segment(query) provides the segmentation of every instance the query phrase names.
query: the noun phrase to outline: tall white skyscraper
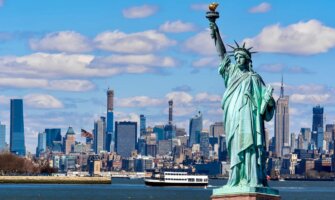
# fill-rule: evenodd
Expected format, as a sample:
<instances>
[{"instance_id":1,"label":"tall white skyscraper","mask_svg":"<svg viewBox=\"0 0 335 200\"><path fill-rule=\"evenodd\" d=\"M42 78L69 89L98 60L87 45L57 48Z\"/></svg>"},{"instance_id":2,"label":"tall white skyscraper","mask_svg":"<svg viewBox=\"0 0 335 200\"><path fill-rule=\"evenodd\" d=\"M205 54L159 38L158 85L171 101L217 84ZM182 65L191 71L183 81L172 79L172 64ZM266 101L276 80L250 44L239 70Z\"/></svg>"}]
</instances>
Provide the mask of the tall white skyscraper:
<instances>
[{"instance_id":1,"label":"tall white skyscraper","mask_svg":"<svg viewBox=\"0 0 335 200\"><path fill-rule=\"evenodd\" d=\"M281 88L280 95L280 96L276 103L275 124L275 152L278 157L281 157L283 154L283 149L284 149L290 148L290 142L289 144L290 139L289 128L289 96L284 96L284 92L283 79L282 80Z\"/></svg>"}]
</instances>

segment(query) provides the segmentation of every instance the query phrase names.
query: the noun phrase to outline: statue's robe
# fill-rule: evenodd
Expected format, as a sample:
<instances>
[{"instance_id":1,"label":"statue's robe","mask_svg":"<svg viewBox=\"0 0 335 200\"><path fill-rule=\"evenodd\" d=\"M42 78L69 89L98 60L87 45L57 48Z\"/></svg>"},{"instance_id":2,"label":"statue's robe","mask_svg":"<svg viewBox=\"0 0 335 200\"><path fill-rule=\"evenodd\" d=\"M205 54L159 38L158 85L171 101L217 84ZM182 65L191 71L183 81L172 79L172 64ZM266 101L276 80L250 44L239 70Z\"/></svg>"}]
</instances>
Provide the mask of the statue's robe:
<instances>
[{"instance_id":1,"label":"statue's robe","mask_svg":"<svg viewBox=\"0 0 335 200\"><path fill-rule=\"evenodd\" d=\"M267 186L265 170L265 142L264 120L268 121L272 119L275 107L269 105L269 101L274 101L272 97L272 86L266 87L262 79L256 72L250 71L242 72L236 64L232 64L228 55L226 55L220 64L219 70L219 74L223 77L226 89L222 99L223 118L228 154L230 158L230 173L227 186Z\"/></svg>"}]
</instances>

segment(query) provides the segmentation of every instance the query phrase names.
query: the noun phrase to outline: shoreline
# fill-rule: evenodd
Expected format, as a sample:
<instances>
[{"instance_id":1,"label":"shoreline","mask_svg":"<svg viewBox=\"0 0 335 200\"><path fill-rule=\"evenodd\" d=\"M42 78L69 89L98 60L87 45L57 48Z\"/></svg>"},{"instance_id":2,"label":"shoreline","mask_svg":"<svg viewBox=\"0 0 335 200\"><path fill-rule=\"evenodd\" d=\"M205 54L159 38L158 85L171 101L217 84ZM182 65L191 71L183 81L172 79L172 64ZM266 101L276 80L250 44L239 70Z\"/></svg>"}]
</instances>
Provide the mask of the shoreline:
<instances>
[{"instance_id":1,"label":"shoreline","mask_svg":"<svg viewBox=\"0 0 335 200\"><path fill-rule=\"evenodd\" d=\"M111 178L107 177L73 177L63 176L65 177L57 176L0 176L0 184L110 184L112 183Z\"/></svg>"}]
</instances>

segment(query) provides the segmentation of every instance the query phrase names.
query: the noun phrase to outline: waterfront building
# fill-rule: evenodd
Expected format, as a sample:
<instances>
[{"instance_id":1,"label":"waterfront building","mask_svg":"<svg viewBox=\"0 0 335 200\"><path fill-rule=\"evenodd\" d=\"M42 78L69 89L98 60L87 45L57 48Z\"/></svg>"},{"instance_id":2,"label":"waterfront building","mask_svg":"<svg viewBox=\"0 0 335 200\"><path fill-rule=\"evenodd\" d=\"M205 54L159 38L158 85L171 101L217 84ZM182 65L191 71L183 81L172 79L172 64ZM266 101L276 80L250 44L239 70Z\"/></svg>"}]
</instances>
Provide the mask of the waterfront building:
<instances>
[{"instance_id":1,"label":"waterfront building","mask_svg":"<svg viewBox=\"0 0 335 200\"><path fill-rule=\"evenodd\" d=\"M315 141L316 147L318 150L323 150L323 148L324 134L323 127L318 127L317 129L316 136L315 138L317 139Z\"/></svg>"},{"instance_id":2,"label":"waterfront building","mask_svg":"<svg viewBox=\"0 0 335 200\"><path fill-rule=\"evenodd\" d=\"M305 140L303 135L301 134L298 135L297 149L307 149L308 144L307 140Z\"/></svg>"},{"instance_id":3,"label":"waterfront building","mask_svg":"<svg viewBox=\"0 0 335 200\"><path fill-rule=\"evenodd\" d=\"M158 142L158 154L162 156L164 155L168 155L171 151L172 153L172 140L161 140L159 141Z\"/></svg>"},{"instance_id":4,"label":"waterfront building","mask_svg":"<svg viewBox=\"0 0 335 200\"><path fill-rule=\"evenodd\" d=\"M138 172L145 172L147 170L152 170L154 167L153 159L149 157L143 157L135 159L134 163L135 167L135 171Z\"/></svg>"},{"instance_id":5,"label":"waterfront building","mask_svg":"<svg viewBox=\"0 0 335 200\"><path fill-rule=\"evenodd\" d=\"M224 135L224 131L223 122L215 122L214 124L210 125L209 136L210 137L214 137L219 138L220 135Z\"/></svg>"},{"instance_id":6,"label":"waterfront building","mask_svg":"<svg viewBox=\"0 0 335 200\"><path fill-rule=\"evenodd\" d=\"M65 154L70 154L68 153L74 152L75 138L75 133L72 127L69 127L66 133L65 137L64 146L64 150Z\"/></svg>"},{"instance_id":7,"label":"waterfront building","mask_svg":"<svg viewBox=\"0 0 335 200\"><path fill-rule=\"evenodd\" d=\"M226 144L226 137L225 135L221 135L219 138L219 161L227 161L228 153L227 147Z\"/></svg>"},{"instance_id":8,"label":"waterfront building","mask_svg":"<svg viewBox=\"0 0 335 200\"><path fill-rule=\"evenodd\" d=\"M149 156L155 157L157 153L157 145L155 144L146 144L146 155Z\"/></svg>"},{"instance_id":9,"label":"waterfront building","mask_svg":"<svg viewBox=\"0 0 335 200\"><path fill-rule=\"evenodd\" d=\"M294 149L297 148L296 141L296 137L295 133L291 133L291 152L294 152Z\"/></svg>"},{"instance_id":10,"label":"waterfront building","mask_svg":"<svg viewBox=\"0 0 335 200\"><path fill-rule=\"evenodd\" d=\"M202 113L199 111L195 116L190 119L189 130L189 147L192 147L194 143L195 144L199 144L200 136L200 132L201 132L203 128L203 124Z\"/></svg>"},{"instance_id":11,"label":"waterfront building","mask_svg":"<svg viewBox=\"0 0 335 200\"><path fill-rule=\"evenodd\" d=\"M92 176L98 176L100 175L101 167L101 161L99 156L97 155L90 155L87 162L89 167L89 174Z\"/></svg>"},{"instance_id":12,"label":"waterfront building","mask_svg":"<svg viewBox=\"0 0 335 200\"><path fill-rule=\"evenodd\" d=\"M323 128L323 118L324 108L319 105L315 106L317 107L313 107L313 118L312 127L312 131L318 131L318 130L319 127Z\"/></svg>"},{"instance_id":13,"label":"waterfront building","mask_svg":"<svg viewBox=\"0 0 335 200\"><path fill-rule=\"evenodd\" d=\"M135 169L135 162L134 158L123 158L122 161L122 170L129 171L134 171Z\"/></svg>"},{"instance_id":14,"label":"waterfront building","mask_svg":"<svg viewBox=\"0 0 335 200\"><path fill-rule=\"evenodd\" d=\"M24 129L23 107L23 100L21 99L11 99L10 102L10 151L15 154L22 156L25 156L26 154L25 142Z\"/></svg>"},{"instance_id":15,"label":"waterfront building","mask_svg":"<svg viewBox=\"0 0 335 200\"><path fill-rule=\"evenodd\" d=\"M140 116L140 136L144 136L146 133L146 118L142 113Z\"/></svg>"},{"instance_id":16,"label":"waterfront building","mask_svg":"<svg viewBox=\"0 0 335 200\"><path fill-rule=\"evenodd\" d=\"M300 131L303 136L304 140L306 140L308 144L311 140L311 129L309 128L301 128L301 130Z\"/></svg>"},{"instance_id":17,"label":"waterfront building","mask_svg":"<svg viewBox=\"0 0 335 200\"><path fill-rule=\"evenodd\" d=\"M280 95L276 103L275 120L275 152L278 157L281 157L290 147L289 142L290 138L289 133L289 96L284 96L284 92L283 79L282 79ZM285 152L282 152L284 148Z\"/></svg>"},{"instance_id":18,"label":"waterfront building","mask_svg":"<svg viewBox=\"0 0 335 200\"><path fill-rule=\"evenodd\" d=\"M335 134L334 136L335 132L335 125L333 124L326 124L325 135L326 133L330 136L327 136L327 141L330 142L334 140L335 138L334 139ZM326 136L325 137L326 139Z\"/></svg>"},{"instance_id":19,"label":"waterfront building","mask_svg":"<svg viewBox=\"0 0 335 200\"><path fill-rule=\"evenodd\" d=\"M176 137L176 126L171 124L168 124L164 126L164 137L165 141L167 139L172 139Z\"/></svg>"},{"instance_id":20,"label":"waterfront building","mask_svg":"<svg viewBox=\"0 0 335 200\"><path fill-rule=\"evenodd\" d=\"M187 135L186 130L183 128L176 128L176 137L182 137Z\"/></svg>"},{"instance_id":21,"label":"waterfront building","mask_svg":"<svg viewBox=\"0 0 335 200\"><path fill-rule=\"evenodd\" d=\"M46 151L46 133L44 132L40 133L38 133L38 145L36 149L36 156L39 157L40 155L40 153L42 153Z\"/></svg>"},{"instance_id":22,"label":"waterfront building","mask_svg":"<svg viewBox=\"0 0 335 200\"><path fill-rule=\"evenodd\" d=\"M6 140L5 142L6 138L6 126L0 122L0 152L4 150L5 150L6 146Z\"/></svg>"},{"instance_id":23,"label":"waterfront building","mask_svg":"<svg viewBox=\"0 0 335 200\"><path fill-rule=\"evenodd\" d=\"M45 132L46 136L46 148L52 151L54 151L55 142L56 143L60 143L62 142L61 129L59 128L46 128L44 132Z\"/></svg>"},{"instance_id":24,"label":"waterfront building","mask_svg":"<svg viewBox=\"0 0 335 200\"><path fill-rule=\"evenodd\" d=\"M114 152L115 150L115 142L114 125L114 106L113 108L114 102L113 104L114 98L114 91L108 88L107 93L107 114L106 127L105 150L109 152Z\"/></svg>"},{"instance_id":25,"label":"waterfront building","mask_svg":"<svg viewBox=\"0 0 335 200\"><path fill-rule=\"evenodd\" d=\"M164 126L162 125L156 125L158 126L154 126L153 131L156 135L156 137L157 141L162 140L166 139L165 138L164 133Z\"/></svg>"},{"instance_id":26,"label":"waterfront building","mask_svg":"<svg viewBox=\"0 0 335 200\"><path fill-rule=\"evenodd\" d=\"M105 145L106 137L106 118L102 116L98 119L98 120L94 122L94 132L93 130L94 138L94 150L96 154L99 154L101 151L106 150L106 143Z\"/></svg>"},{"instance_id":27,"label":"waterfront building","mask_svg":"<svg viewBox=\"0 0 335 200\"><path fill-rule=\"evenodd\" d=\"M146 155L146 138L145 140L144 136L143 136L139 138L137 144L137 148L138 154L142 155Z\"/></svg>"},{"instance_id":28,"label":"waterfront building","mask_svg":"<svg viewBox=\"0 0 335 200\"><path fill-rule=\"evenodd\" d=\"M115 126L116 152L120 155L125 158L131 156L131 152L136 149L137 135L137 122L115 122Z\"/></svg>"},{"instance_id":29,"label":"waterfront building","mask_svg":"<svg viewBox=\"0 0 335 200\"><path fill-rule=\"evenodd\" d=\"M202 155L205 158L203 159L208 159L209 157L209 133L206 131L201 131L200 136L200 151Z\"/></svg>"}]
</instances>

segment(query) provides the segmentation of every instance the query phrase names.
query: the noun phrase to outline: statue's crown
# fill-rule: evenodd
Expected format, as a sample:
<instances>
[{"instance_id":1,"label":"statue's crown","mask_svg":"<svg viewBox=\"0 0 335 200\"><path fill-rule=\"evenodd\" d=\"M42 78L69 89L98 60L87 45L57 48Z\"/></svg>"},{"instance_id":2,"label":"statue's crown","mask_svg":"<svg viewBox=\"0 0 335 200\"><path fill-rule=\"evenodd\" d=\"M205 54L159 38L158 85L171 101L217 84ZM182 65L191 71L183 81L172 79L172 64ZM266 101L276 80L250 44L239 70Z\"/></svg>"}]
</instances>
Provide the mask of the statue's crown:
<instances>
[{"instance_id":1,"label":"statue's crown","mask_svg":"<svg viewBox=\"0 0 335 200\"><path fill-rule=\"evenodd\" d=\"M241 46L235 41L234 41L236 45L236 47L229 45L227 45L233 49L234 50L229 52L232 53L231 56L235 56L236 54L240 53L248 57L248 59L251 59L251 55L254 53L258 53L257 52L253 52L249 51L254 47L247 48L246 49L245 44L244 42L242 46Z\"/></svg>"}]
</instances>

